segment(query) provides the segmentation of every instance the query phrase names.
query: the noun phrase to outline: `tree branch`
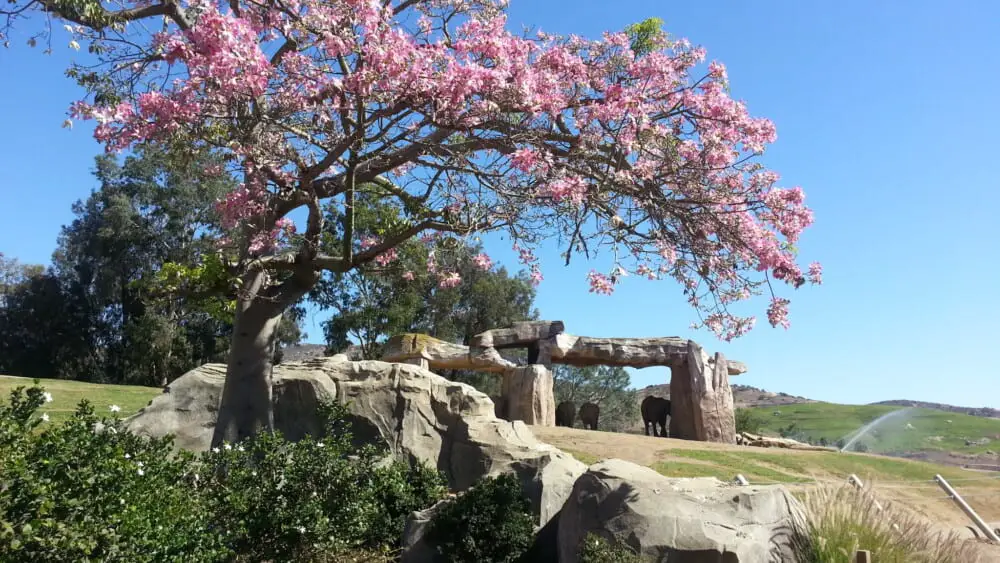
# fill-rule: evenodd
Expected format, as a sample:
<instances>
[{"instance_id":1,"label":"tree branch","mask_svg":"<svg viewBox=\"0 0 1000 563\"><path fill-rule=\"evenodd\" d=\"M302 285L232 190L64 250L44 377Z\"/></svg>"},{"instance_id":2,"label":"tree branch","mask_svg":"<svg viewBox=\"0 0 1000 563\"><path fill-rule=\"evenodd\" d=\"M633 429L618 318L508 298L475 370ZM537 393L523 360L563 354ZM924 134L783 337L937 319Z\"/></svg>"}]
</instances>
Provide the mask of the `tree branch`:
<instances>
[{"instance_id":1,"label":"tree branch","mask_svg":"<svg viewBox=\"0 0 1000 563\"><path fill-rule=\"evenodd\" d=\"M135 21L160 16L165 16L169 18L184 31L190 29L191 24L187 19L183 9L173 0L166 0L165 3L135 8L111 11L105 9L96 1L92 6L100 10L99 15L88 18L76 13L70 13L60 8L56 0L38 0L45 11L56 14L61 18L90 28L96 31L100 31L113 23Z\"/></svg>"}]
</instances>

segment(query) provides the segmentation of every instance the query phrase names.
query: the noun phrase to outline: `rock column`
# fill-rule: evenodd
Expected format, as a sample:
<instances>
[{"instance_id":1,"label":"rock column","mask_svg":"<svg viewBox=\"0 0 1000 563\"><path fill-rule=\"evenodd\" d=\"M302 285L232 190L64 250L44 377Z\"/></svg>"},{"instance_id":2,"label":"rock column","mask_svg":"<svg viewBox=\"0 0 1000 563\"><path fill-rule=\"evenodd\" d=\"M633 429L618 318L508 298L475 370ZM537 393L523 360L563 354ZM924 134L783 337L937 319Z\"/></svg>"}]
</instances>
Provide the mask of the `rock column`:
<instances>
[{"instance_id":1,"label":"rock column","mask_svg":"<svg viewBox=\"0 0 1000 563\"><path fill-rule=\"evenodd\" d=\"M502 395L505 403L506 419L511 421L520 420L529 425L548 426L555 426L555 406L553 390L553 377L551 371L543 365L534 364L508 370L504 374Z\"/></svg>"},{"instance_id":2,"label":"rock column","mask_svg":"<svg viewBox=\"0 0 1000 563\"><path fill-rule=\"evenodd\" d=\"M693 341L688 341L688 352L684 362L671 368L670 398L671 402L670 436L682 439L736 444L734 403L729 382L729 366L723 355L717 353L713 362L701 346Z\"/></svg>"}]
</instances>

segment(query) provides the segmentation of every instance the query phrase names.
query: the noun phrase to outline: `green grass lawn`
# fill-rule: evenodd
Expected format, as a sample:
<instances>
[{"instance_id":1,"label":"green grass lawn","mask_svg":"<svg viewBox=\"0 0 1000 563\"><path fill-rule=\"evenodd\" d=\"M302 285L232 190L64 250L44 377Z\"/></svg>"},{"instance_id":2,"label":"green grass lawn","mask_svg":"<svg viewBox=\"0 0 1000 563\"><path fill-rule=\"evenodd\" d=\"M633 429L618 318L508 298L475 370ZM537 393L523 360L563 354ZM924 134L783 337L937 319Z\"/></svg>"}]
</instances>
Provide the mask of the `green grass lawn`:
<instances>
[{"instance_id":1,"label":"green grass lawn","mask_svg":"<svg viewBox=\"0 0 1000 563\"><path fill-rule=\"evenodd\" d=\"M910 451L931 450L965 453L981 453L988 450L997 451L1000 447L1000 420L922 408L913 408L904 414L893 417L880 424L862 440L872 452L887 453ZM763 432L774 435L794 424L790 437L817 442L823 437L832 445L839 439L847 437L866 424L901 407L868 405L845 405L826 403L809 403L772 407L757 407L751 408L764 423ZM989 444L966 446L966 440L977 440L985 437L991 439Z\"/></svg>"},{"instance_id":2,"label":"green grass lawn","mask_svg":"<svg viewBox=\"0 0 1000 563\"><path fill-rule=\"evenodd\" d=\"M58 423L69 418L76 409L81 400L88 399L97 413L108 413L110 405L118 405L121 409L119 415L123 417L133 414L162 392L161 388L135 386L107 385L53 379L44 379L39 381L40 386L52 395L53 401L40 407L39 412L48 414L51 422ZM0 401L6 403L13 389L20 386L32 387L32 379L0 375Z\"/></svg>"}]
</instances>

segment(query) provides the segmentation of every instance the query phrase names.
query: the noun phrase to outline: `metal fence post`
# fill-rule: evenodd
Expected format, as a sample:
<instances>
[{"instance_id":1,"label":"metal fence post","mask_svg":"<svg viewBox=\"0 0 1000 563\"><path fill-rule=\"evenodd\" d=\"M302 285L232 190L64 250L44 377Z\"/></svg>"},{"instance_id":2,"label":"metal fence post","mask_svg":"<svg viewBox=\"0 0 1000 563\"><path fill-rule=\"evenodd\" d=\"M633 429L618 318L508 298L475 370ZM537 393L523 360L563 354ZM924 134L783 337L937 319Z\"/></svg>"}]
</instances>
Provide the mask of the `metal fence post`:
<instances>
[{"instance_id":1,"label":"metal fence post","mask_svg":"<svg viewBox=\"0 0 1000 563\"><path fill-rule=\"evenodd\" d=\"M1000 538L995 531L990 528L979 516L950 485L940 474L935 475L935 480L941 487L969 517L983 533L988 538L996 543L1000 543Z\"/></svg>"}]
</instances>

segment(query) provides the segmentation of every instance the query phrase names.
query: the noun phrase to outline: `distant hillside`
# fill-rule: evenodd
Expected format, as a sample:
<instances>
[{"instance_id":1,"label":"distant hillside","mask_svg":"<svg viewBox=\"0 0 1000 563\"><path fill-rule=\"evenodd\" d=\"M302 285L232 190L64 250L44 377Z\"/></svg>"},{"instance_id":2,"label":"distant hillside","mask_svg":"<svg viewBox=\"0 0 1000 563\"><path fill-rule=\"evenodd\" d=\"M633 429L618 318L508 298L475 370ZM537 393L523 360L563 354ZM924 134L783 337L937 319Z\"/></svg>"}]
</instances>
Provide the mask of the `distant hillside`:
<instances>
[{"instance_id":1,"label":"distant hillside","mask_svg":"<svg viewBox=\"0 0 1000 563\"><path fill-rule=\"evenodd\" d=\"M758 407L781 406L796 404L812 403L817 402L806 398L782 393L770 392L750 386L734 384L730 386L733 392L735 406L739 408L750 407ZM650 395L664 397L670 397L670 384L661 384L646 387L637 391L639 401Z\"/></svg>"},{"instance_id":2,"label":"distant hillside","mask_svg":"<svg viewBox=\"0 0 1000 563\"><path fill-rule=\"evenodd\" d=\"M324 357L326 346L321 344L299 344L285 347L281 350L283 363L298 362L318 357Z\"/></svg>"},{"instance_id":3,"label":"distant hillside","mask_svg":"<svg viewBox=\"0 0 1000 563\"><path fill-rule=\"evenodd\" d=\"M874 405L879 405L926 408L965 414L972 416L991 418L1000 418L1000 410L986 407L979 408L969 407L962 407L945 404L929 402L906 400L891 400L872 403Z\"/></svg>"}]
</instances>

